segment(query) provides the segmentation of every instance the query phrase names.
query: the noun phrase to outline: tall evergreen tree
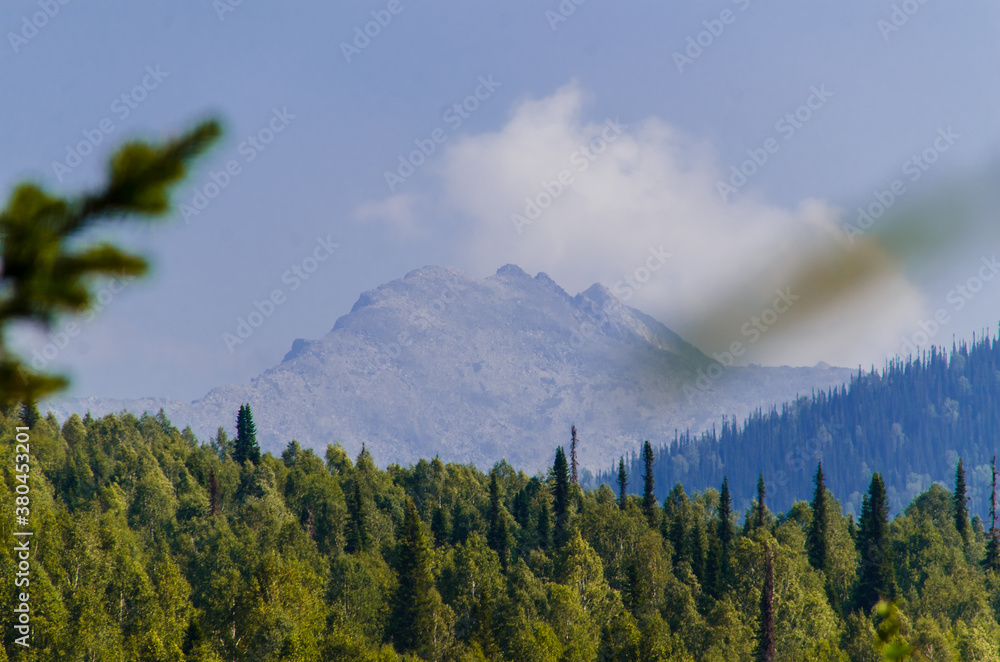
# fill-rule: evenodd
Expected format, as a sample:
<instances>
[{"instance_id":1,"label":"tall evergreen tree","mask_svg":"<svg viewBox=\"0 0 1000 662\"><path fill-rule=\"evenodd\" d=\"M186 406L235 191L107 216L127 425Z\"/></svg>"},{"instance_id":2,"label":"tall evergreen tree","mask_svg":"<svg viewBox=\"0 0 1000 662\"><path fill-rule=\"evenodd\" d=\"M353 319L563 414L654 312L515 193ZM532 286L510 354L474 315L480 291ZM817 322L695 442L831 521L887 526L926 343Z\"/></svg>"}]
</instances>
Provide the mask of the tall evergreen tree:
<instances>
[{"instance_id":1,"label":"tall evergreen tree","mask_svg":"<svg viewBox=\"0 0 1000 662\"><path fill-rule=\"evenodd\" d=\"M370 536L367 518L364 508L359 477L355 475L351 492L347 499L347 510L348 516L346 536L346 551L350 553L364 552L370 545Z\"/></svg>"},{"instance_id":2,"label":"tall evergreen tree","mask_svg":"<svg viewBox=\"0 0 1000 662\"><path fill-rule=\"evenodd\" d=\"M220 490L214 469L211 469L209 476L210 510L210 515L214 516L218 513L220 504Z\"/></svg>"},{"instance_id":3,"label":"tall evergreen tree","mask_svg":"<svg viewBox=\"0 0 1000 662\"><path fill-rule=\"evenodd\" d=\"M761 662L773 662L776 656L776 646L774 620L774 570L773 559L768 544L764 542L764 581L761 593L759 613L760 613L757 636L756 661Z\"/></svg>"},{"instance_id":4,"label":"tall evergreen tree","mask_svg":"<svg viewBox=\"0 0 1000 662\"><path fill-rule=\"evenodd\" d=\"M758 479L757 486L757 499L754 507L753 520L753 528L760 528L764 526L767 521L766 492L766 486L761 472Z\"/></svg>"},{"instance_id":5,"label":"tall evergreen tree","mask_svg":"<svg viewBox=\"0 0 1000 662\"><path fill-rule=\"evenodd\" d=\"M857 549L861 557L857 583L855 587L855 608L861 609L866 615L882 599L892 599L897 591L888 535L888 521L889 505L883 481L879 473L874 473L870 485L869 490L863 501L857 536Z\"/></svg>"},{"instance_id":6,"label":"tall evergreen tree","mask_svg":"<svg viewBox=\"0 0 1000 662\"><path fill-rule=\"evenodd\" d=\"M578 465L577 446L578 444L576 424L571 426L571 441L570 464L571 470L570 479L573 484L578 484Z\"/></svg>"},{"instance_id":7,"label":"tall evergreen tree","mask_svg":"<svg viewBox=\"0 0 1000 662\"><path fill-rule=\"evenodd\" d=\"M564 449L557 446L552 472L553 476L553 500L555 520L554 542L557 547L561 547L569 538L569 478L567 461Z\"/></svg>"},{"instance_id":8,"label":"tall evergreen tree","mask_svg":"<svg viewBox=\"0 0 1000 662\"><path fill-rule=\"evenodd\" d=\"M967 539L969 528L969 518L967 488L965 478L965 473L962 458L959 458L955 476L955 486L953 496L953 511L955 524L956 528L963 539Z\"/></svg>"},{"instance_id":9,"label":"tall evergreen tree","mask_svg":"<svg viewBox=\"0 0 1000 662\"><path fill-rule=\"evenodd\" d=\"M620 456L617 481L619 488L619 497L618 501L619 509L624 510L627 502L627 496L628 478L623 456Z\"/></svg>"},{"instance_id":10,"label":"tall evergreen tree","mask_svg":"<svg viewBox=\"0 0 1000 662\"><path fill-rule=\"evenodd\" d=\"M260 461L260 449L256 439L256 430L249 403L240 406L236 423L237 435L234 446L233 457L236 462L244 464L248 461L258 465Z\"/></svg>"},{"instance_id":11,"label":"tall evergreen tree","mask_svg":"<svg viewBox=\"0 0 1000 662\"><path fill-rule=\"evenodd\" d=\"M445 608L436 589L431 569L431 555L415 505L408 496L404 504L404 520L397 551L398 566L397 570L399 582L393 601L391 632L395 643L401 651L416 653L424 658L440 649L441 627Z\"/></svg>"},{"instance_id":12,"label":"tall evergreen tree","mask_svg":"<svg viewBox=\"0 0 1000 662\"><path fill-rule=\"evenodd\" d=\"M650 442L646 440L643 447L642 457L644 469L643 478L643 496L642 507L648 522L651 527L658 528L658 511L657 502L654 491L655 486L654 463L654 455Z\"/></svg>"},{"instance_id":13,"label":"tall evergreen tree","mask_svg":"<svg viewBox=\"0 0 1000 662\"><path fill-rule=\"evenodd\" d=\"M827 499L823 469L820 461L815 477L815 489L811 504L812 520L807 536L806 544L809 561L813 568L825 571L827 567L828 545L828 522Z\"/></svg>"},{"instance_id":14,"label":"tall evergreen tree","mask_svg":"<svg viewBox=\"0 0 1000 662\"><path fill-rule=\"evenodd\" d=\"M20 420L23 426L26 426L33 431L42 417L35 402L31 401L26 401L21 404L20 411Z\"/></svg>"},{"instance_id":15,"label":"tall evergreen tree","mask_svg":"<svg viewBox=\"0 0 1000 662\"><path fill-rule=\"evenodd\" d=\"M489 504L489 527L487 535L487 545L498 554L502 568L506 571L510 558L511 538L505 515L499 483L496 470L491 472L489 488L490 499Z\"/></svg>"},{"instance_id":16,"label":"tall evergreen tree","mask_svg":"<svg viewBox=\"0 0 1000 662\"><path fill-rule=\"evenodd\" d=\"M986 553L983 564L986 569L995 571L1000 570L1000 532L997 528L997 480L996 457L994 454L991 463L991 475L992 473L990 508L990 527L986 549Z\"/></svg>"},{"instance_id":17,"label":"tall evergreen tree","mask_svg":"<svg viewBox=\"0 0 1000 662\"><path fill-rule=\"evenodd\" d=\"M718 582L720 590L726 586L731 577L731 555L733 535L731 501L731 497L728 482L729 477L725 476L720 491L720 496L718 508L718 520L716 536L719 544L719 571Z\"/></svg>"}]
</instances>

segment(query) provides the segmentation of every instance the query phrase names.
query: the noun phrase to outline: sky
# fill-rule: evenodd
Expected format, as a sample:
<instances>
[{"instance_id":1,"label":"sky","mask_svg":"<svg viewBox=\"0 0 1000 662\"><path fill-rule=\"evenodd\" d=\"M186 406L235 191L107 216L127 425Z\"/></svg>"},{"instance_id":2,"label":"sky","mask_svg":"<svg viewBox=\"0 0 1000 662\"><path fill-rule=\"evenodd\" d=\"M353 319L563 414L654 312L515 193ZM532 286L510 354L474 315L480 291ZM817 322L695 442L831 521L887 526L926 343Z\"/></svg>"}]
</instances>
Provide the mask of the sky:
<instances>
[{"instance_id":1,"label":"sky","mask_svg":"<svg viewBox=\"0 0 1000 662\"><path fill-rule=\"evenodd\" d=\"M758 0L717 0L683 3L522 0L429 3L411 0L275 3L229 0L117 4L99 0L9 0L0 11L0 80L7 100L0 108L0 182L4 195L26 178L68 195L100 184L108 156L126 139L165 139L210 116L224 121L225 137L176 191L171 218L112 226L104 234L148 256L154 268L147 280L97 284L98 305L72 327L18 330L17 348L38 367L67 371L75 396L198 398L215 386L246 381L279 362L296 338L321 338L362 293L425 265L451 266L484 278L508 262L549 275L573 295L598 281L711 355L741 340L751 348L740 360L767 365L881 365L889 357L995 330L1000 293L996 222L1000 135L1000 6L986 2L847 0L837 3L765 3ZM259 309L258 326L240 328Z\"/></svg>"}]
</instances>

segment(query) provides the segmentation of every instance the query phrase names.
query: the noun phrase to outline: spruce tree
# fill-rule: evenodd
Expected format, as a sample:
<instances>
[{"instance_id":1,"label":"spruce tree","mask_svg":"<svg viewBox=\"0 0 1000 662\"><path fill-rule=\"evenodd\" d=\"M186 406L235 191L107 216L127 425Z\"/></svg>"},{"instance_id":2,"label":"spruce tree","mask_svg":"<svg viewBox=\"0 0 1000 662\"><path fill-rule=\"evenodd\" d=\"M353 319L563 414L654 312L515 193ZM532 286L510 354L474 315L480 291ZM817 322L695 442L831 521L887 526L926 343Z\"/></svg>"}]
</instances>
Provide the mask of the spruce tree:
<instances>
[{"instance_id":1,"label":"spruce tree","mask_svg":"<svg viewBox=\"0 0 1000 662\"><path fill-rule=\"evenodd\" d=\"M404 505L404 520L397 551L397 574L399 583L394 596L391 623L391 630L394 642L401 651L415 653L422 657L432 655L440 646L442 613L445 609L435 586L431 568L431 555L414 502L407 496Z\"/></svg>"},{"instance_id":2,"label":"spruce tree","mask_svg":"<svg viewBox=\"0 0 1000 662\"><path fill-rule=\"evenodd\" d=\"M644 469L643 478L643 496L642 507L645 515L650 526L654 528L658 528L658 513L657 501L654 493L655 483L655 477L653 472L654 456L650 442L646 440L643 447L642 457Z\"/></svg>"},{"instance_id":3,"label":"spruce tree","mask_svg":"<svg viewBox=\"0 0 1000 662\"><path fill-rule=\"evenodd\" d=\"M510 550L511 544L509 530L506 519L496 470L491 473L489 488L490 497L489 504L489 527L487 535L487 545L498 554L502 568L506 571L510 558Z\"/></svg>"},{"instance_id":4,"label":"spruce tree","mask_svg":"<svg viewBox=\"0 0 1000 662\"><path fill-rule=\"evenodd\" d=\"M760 528L764 526L767 521L766 492L766 486L761 472L758 479L757 486L757 500L754 507L753 524L753 528Z\"/></svg>"},{"instance_id":5,"label":"spruce tree","mask_svg":"<svg viewBox=\"0 0 1000 662\"><path fill-rule=\"evenodd\" d=\"M248 461L258 465L260 461L260 449L256 439L256 430L249 403L240 406L236 423L237 433L233 453L233 459L240 464L244 464Z\"/></svg>"},{"instance_id":6,"label":"spruce tree","mask_svg":"<svg viewBox=\"0 0 1000 662\"><path fill-rule=\"evenodd\" d=\"M33 431L42 417L35 402L31 401L21 403L20 413L19 417L22 425L27 427Z\"/></svg>"},{"instance_id":7,"label":"spruce tree","mask_svg":"<svg viewBox=\"0 0 1000 662\"><path fill-rule=\"evenodd\" d=\"M828 544L828 536L827 531L828 525L827 498L822 465L820 461L815 477L815 489L811 505L812 513L812 521L807 536L806 544L809 561L813 568L825 571L827 566Z\"/></svg>"},{"instance_id":8,"label":"spruce tree","mask_svg":"<svg viewBox=\"0 0 1000 662\"><path fill-rule=\"evenodd\" d=\"M618 504L620 510L624 510L627 502L627 494L628 478L623 456L620 456L617 481L619 488L619 495Z\"/></svg>"},{"instance_id":9,"label":"spruce tree","mask_svg":"<svg viewBox=\"0 0 1000 662\"><path fill-rule=\"evenodd\" d=\"M530 521L530 498L525 488L521 488L515 496L513 504L513 516L518 525L524 528L528 528Z\"/></svg>"},{"instance_id":10,"label":"spruce tree","mask_svg":"<svg viewBox=\"0 0 1000 662\"><path fill-rule=\"evenodd\" d=\"M561 547L569 538L569 479L567 459L563 447L559 446L556 450L554 464L552 469L553 481L553 500L555 520L554 542L557 547Z\"/></svg>"},{"instance_id":11,"label":"spruce tree","mask_svg":"<svg viewBox=\"0 0 1000 662\"><path fill-rule=\"evenodd\" d=\"M432 520L431 528L434 538L435 546L439 547L447 544L451 537L452 533L449 511L440 505L435 510Z\"/></svg>"},{"instance_id":12,"label":"spruce tree","mask_svg":"<svg viewBox=\"0 0 1000 662\"><path fill-rule=\"evenodd\" d=\"M571 443L570 462L571 470L570 479L573 484L578 484L578 467L577 446L578 442L577 437L577 430L575 424L571 426Z\"/></svg>"},{"instance_id":13,"label":"spruce tree","mask_svg":"<svg viewBox=\"0 0 1000 662\"><path fill-rule=\"evenodd\" d=\"M370 539L368 523L364 508L359 477L355 475L351 492L347 499L347 506L348 516L346 536L346 551L350 553L364 552L370 546Z\"/></svg>"},{"instance_id":14,"label":"spruce tree","mask_svg":"<svg viewBox=\"0 0 1000 662\"><path fill-rule=\"evenodd\" d=\"M757 636L756 661L761 662L773 662L776 656L776 646L774 620L774 567L771 553L768 544L764 542L764 582L761 593L759 613L760 613Z\"/></svg>"},{"instance_id":15,"label":"spruce tree","mask_svg":"<svg viewBox=\"0 0 1000 662\"><path fill-rule=\"evenodd\" d=\"M725 475L720 491L720 497L718 509L718 522L716 535L719 543L719 583L720 590L726 587L730 578L730 564L733 535L733 529L731 521L731 497L728 485L728 477Z\"/></svg>"},{"instance_id":16,"label":"spruce tree","mask_svg":"<svg viewBox=\"0 0 1000 662\"><path fill-rule=\"evenodd\" d=\"M995 571L1000 570L1000 532L997 528L997 481L996 456L993 456L991 463L991 471L992 475L990 509L990 527L986 549L986 554L983 563L984 569Z\"/></svg>"},{"instance_id":17,"label":"spruce tree","mask_svg":"<svg viewBox=\"0 0 1000 662\"><path fill-rule=\"evenodd\" d=\"M861 513L857 534L857 549L861 557L857 583L855 587L854 607L862 610L866 615L882 599L892 599L897 591L888 536L888 521L889 505L883 481L879 473L874 473L870 485L868 493L863 500Z\"/></svg>"},{"instance_id":18,"label":"spruce tree","mask_svg":"<svg viewBox=\"0 0 1000 662\"><path fill-rule=\"evenodd\" d=\"M214 469L210 469L209 478L210 514L212 517L218 513L220 504L220 490Z\"/></svg>"},{"instance_id":19,"label":"spruce tree","mask_svg":"<svg viewBox=\"0 0 1000 662\"><path fill-rule=\"evenodd\" d=\"M967 539L969 528L969 518L967 489L964 468L962 458L959 458L955 476L955 487L953 495L953 508L954 520L956 528L963 539Z\"/></svg>"}]
</instances>

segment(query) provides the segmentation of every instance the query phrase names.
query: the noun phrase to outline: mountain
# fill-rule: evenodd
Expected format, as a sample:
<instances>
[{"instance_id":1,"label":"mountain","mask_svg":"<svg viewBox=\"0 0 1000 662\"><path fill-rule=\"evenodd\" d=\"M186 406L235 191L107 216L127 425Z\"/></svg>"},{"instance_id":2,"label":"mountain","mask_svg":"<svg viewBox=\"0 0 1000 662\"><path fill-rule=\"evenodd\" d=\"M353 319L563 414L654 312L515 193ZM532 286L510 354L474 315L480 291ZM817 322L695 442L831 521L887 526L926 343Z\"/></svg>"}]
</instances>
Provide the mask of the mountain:
<instances>
[{"instance_id":1,"label":"mountain","mask_svg":"<svg viewBox=\"0 0 1000 662\"><path fill-rule=\"evenodd\" d=\"M126 408L135 412L164 410L177 426L190 426L205 440L220 426L232 428L239 405L250 402L263 450L279 451L292 439L319 449L338 440L354 455L364 442L378 462L406 463L437 455L446 461L472 462L484 468L503 458L532 472L548 465L556 445L568 443L571 423L580 428L580 462L595 470L634 450L637 441L672 439L677 429L697 432L711 428L724 415L743 416L757 408L844 383L852 373L844 368L747 367L708 371L712 361L657 320L624 304L599 283L572 297L542 272L534 277L509 264L482 280L450 268L425 267L361 295L349 313L339 318L330 332L318 340L295 340L282 362L246 384L223 386L190 403L154 399L130 400L79 399L51 403L50 408L60 417L89 410L97 415Z\"/></svg>"},{"instance_id":2,"label":"mountain","mask_svg":"<svg viewBox=\"0 0 1000 662\"><path fill-rule=\"evenodd\" d=\"M659 448L654 467L658 496L663 497L678 480L689 491L719 488L725 475L740 511L749 506L759 471L767 484L767 505L779 513L810 494L818 461L822 460L827 487L842 501L846 512L860 515L862 498L875 471L882 475L894 514L937 481L953 487L958 459L963 459L971 511L985 518L989 510L992 475L990 464L1000 445L1000 339L986 337L946 349L934 348L909 359L892 361L881 371L855 374L850 383L746 418L740 425L730 419L715 433L681 437L678 443ZM597 481L614 484L615 472L598 474ZM636 457L630 464L630 473L637 476L642 466Z\"/></svg>"}]
</instances>

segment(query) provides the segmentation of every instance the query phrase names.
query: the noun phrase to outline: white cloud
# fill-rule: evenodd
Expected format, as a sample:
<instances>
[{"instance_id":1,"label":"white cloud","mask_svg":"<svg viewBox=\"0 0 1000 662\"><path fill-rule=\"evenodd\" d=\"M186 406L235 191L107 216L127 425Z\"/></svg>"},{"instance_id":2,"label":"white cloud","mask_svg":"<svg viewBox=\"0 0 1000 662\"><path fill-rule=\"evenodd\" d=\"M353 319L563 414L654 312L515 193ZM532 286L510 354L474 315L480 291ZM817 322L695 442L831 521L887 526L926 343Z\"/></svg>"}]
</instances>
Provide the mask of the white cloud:
<instances>
[{"instance_id":1,"label":"white cloud","mask_svg":"<svg viewBox=\"0 0 1000 662\"><path fill-rule=\"evenodd\" d=\"M450 143L433 171L440 188L436 204L471 224L458 249L464 268L515 262L529 272L544 271L572 293L599 281L627 297L627 303L650 313L707 352L751 337L741 332L742 325L771 305L777 290L791 286L800 299L771 326L743 359L763 363L811 364L821 360L847 365L877 361L898 348L900 335L911 328L923 312L921 298L872 237L850 245L838 226L840 211L824 201L806 199L793 210L766 203L748 187L725 203L714 187L722 174L710 145L692 140L657 117L631 124L616 136L613 118L584 120L582 91L572 83L546 98L522 102L499 131L466 136ZM396 196L364 208L414 224L412 199ZM627 284L626 275L640 276L651 249L662 248L673 256L637 290ZM554 200L528 225L514 215L527 219L531 201L544 206L548 195ZM601 154L582 152L588 144ZM566 185L556 186L561 172Z\"/></svg>"}]
</instances>

